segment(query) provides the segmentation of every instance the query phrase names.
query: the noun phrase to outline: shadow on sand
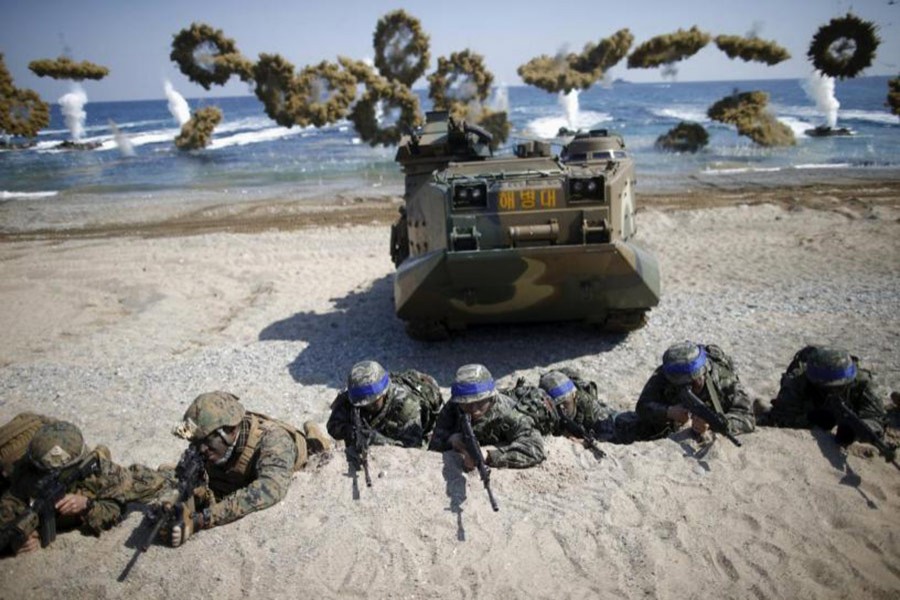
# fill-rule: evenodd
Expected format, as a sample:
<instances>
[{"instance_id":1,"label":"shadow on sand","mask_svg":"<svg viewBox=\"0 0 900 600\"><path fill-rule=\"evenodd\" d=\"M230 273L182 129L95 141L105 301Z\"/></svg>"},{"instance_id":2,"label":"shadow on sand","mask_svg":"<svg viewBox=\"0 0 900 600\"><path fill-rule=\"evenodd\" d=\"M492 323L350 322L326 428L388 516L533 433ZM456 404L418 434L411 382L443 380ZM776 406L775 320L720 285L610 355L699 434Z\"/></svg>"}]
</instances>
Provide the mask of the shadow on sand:
<instances>
[{"instance_id":1,"label":"shadow on sand","mask_svg":"<svg viewBox=\"0 0 900 600\"><path fill-rule=\"evenodd\" d=\"M392 371L414 368L433 375L442 386L449 386L459 365L476 362L485 364L497 380L518 370L542 367L590 354L609 352L625 339L625 334L606 334L578 322L560 323L474 326L444 342L420 342L407 337L403 321L394 316L392 275L375 280L368 288L355 290L343 297L333 299L333 311L325 313L300 312L268 326L259 333L259 341L281 340L307 343L305 347L288 366L293 380L306 385L320 384L341 388L353 363L368 359L376 360Z\"/></svg>"}]
</instances>

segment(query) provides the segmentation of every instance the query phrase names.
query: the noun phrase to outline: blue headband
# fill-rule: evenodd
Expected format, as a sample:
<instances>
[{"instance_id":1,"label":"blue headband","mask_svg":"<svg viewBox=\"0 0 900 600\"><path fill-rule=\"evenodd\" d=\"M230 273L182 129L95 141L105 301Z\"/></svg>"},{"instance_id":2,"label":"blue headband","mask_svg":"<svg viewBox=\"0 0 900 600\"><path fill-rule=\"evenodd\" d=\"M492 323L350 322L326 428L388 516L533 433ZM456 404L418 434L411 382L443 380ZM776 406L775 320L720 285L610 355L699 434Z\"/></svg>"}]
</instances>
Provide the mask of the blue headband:
<instances>
[{"instance_id":1,"label":"blue headband","mask_svg":"<svg viewBox=\"0 0 900 600\"><path fill-rule=\"evenodd\" d=\"M351 400L361 400L374 395L380 395L388 386L390 381L388 373L385 373L381 380L373 383L350 387L348 391Z\"/></svg>"},{"instance_id":2,"label":"blue headband","mask_svg":"<svg viewBox=\"0 0 900 600\"><path fill-rule=\"evenodd\" d=\"M843 380L850 380L855 379L857 372L856 364L851 361L847 367L843 368L833 368L823 367L812 364L807 365L807 371L809 378L815 381L827 383Z\"/></svg>"},{"instance_id":3,"label":"blue headband","mask_svg":"<svg viewBox=\"0 0 900 600\"><path fill-rule=\"evenodd\" d=\"M553 388L548 391L549 396L553 399L555 399L566 394L576 388L574 384L571 380L569 380Z\"/></svg>"},{"instance_id":4,"label":"blue headband","mask_svg":"<svg viewBox=\"0 0 900 600\"><path fill-rule=\"evenodd\" d=\"M674 363L664 364L663 367L664 372L669 375L692 375L698 371L706 362L706 354L703 348L698 346L699 353L697 357L688 363Z\"/></svg>"},{"instance_id":5,"label":"blue headband","mask_svg":"<svg viewBox=\"0 0 900 600\"><path fill-rule=\"evenodd\" d=\"M467 396L494 391L495 388L494 381L491 379L486 381L470 383L454 383L451 388L451 397Z\"/></svg>"}]
</instances>

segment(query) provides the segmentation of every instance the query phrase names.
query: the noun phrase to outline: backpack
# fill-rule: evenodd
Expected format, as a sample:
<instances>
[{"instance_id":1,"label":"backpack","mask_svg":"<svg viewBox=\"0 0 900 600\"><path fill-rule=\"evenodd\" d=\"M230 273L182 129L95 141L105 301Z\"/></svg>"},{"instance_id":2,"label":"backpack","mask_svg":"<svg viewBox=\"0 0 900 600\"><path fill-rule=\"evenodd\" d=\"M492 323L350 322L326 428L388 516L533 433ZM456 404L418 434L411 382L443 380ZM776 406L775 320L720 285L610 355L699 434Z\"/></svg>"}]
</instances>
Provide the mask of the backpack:
<instances>
[{"instance_id":1,"label":"backpack","mask_svg":"<svg viewBox=\"0 0 900 600\"><path fill-rule=\"evenodd\" d=\"M418 400L420 407L423 433L428 434L433 428L444 401L439 387L435 379L429 375L413 369L409 369L398 373L391 373L390 377L394 382L402 385L407 389L408 393Z\"/></svg>"},{"instance_id":2,"label":"backpack","mask_svg":"<svg viewBox=\"0 0 900 600\"><path fill-rule=\"evenodd\" d=\"M704 349L708 358L719 366L723 367L732 373L735 373L734 363L731 357L726 354L720 347L714 344L703 345Z\"/></svg>"},{"instance_id":3,"label":"backpack","mask_svg":"<svg viewBox=\"0 0 900 600\"><path fill-rule=\"evenodd\" d=\"M578 391L589 396L590 397L595 400L599 400L598 386L594 381L583 378L578 371L570 367L563 367L558 370L567 376L573 383Z\"/></svg>"},{"instance_id":4,"label":"backpack","mask_svg":"<svg viewBox=\"0 0 900 600\"><path fill-rule=\"evenodd\" d=\"M543 435L551 435L559 426L559 417L555 408L547 394L541 388L526 383L525 378L519 378L514 387L500 390L513 400L516 410L528 417L532 420L537 430Z\"/></svg>"},{"instance_id":5,"label":"backpack","mask_svg":"<svg viewBox=\"0 0 900 600\"><path fill-rule=\"evenodd\" d=\"M798 375L804 373L806 368L806 364L816 348L815 346L809 345L796 352L786 370L784 375Z\"/></svg>"},{"instance_id":6,"label":"backpack","mask_svg":"<svg viewBox=\"0 0 900 600\"><path fill-rule=\"evenodd\" d=\"M29 412L24 412L17 415L0 428L0 475L7 478L11 475L14 464L26 455L29 445L36 432L44 425L55 421L55 419Z\"/></svg>"}]
</instances>

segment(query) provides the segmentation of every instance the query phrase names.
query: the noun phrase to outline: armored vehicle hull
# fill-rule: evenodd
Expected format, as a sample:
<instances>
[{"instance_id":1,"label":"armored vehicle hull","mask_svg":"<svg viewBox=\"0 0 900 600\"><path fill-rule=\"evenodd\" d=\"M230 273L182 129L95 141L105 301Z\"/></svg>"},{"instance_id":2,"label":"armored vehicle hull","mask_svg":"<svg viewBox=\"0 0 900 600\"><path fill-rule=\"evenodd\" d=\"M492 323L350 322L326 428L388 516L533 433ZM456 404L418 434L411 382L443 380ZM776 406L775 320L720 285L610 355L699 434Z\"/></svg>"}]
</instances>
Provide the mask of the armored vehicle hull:
<instances>
[{"instance_id":1,"label":"armored vehicle hull","mask_svg":"<svg viewBox=\"0 0 900 600\"><path fill-rule=\"evenodd\" d=\"M397 153L406 173L405 205L392 233L392 257L397 267L394 283L395 313L408 323L408 332L415 337L434 339L470 324L579 320L620 331L642 326L647 311L658 303L661 288L657 260L630 239L634 232L633 165L620 138L601 131L573 139L559 157L550 155L549 146L540 143L517 147L517 157L490 157L487 133L450 120L445 113L431 113L422 133L406 139Z\"/></svg>"}]
</instances>

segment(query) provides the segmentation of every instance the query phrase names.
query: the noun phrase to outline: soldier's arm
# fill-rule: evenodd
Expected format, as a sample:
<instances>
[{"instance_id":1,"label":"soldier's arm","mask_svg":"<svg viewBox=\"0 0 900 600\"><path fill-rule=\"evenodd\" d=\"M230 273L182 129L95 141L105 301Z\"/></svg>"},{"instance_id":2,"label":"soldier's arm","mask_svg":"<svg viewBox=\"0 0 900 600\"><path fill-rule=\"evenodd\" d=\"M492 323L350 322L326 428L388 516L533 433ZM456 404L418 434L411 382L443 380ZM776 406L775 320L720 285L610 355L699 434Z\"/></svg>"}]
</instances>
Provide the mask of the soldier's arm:
<instances>
[{"instance_id":1,"label":"soldier's arm","mask_svg":"<svg viewBox=\"0 0 900 600\"><path fill-rule=\"evenodd\" d=\"M512 412L502 417L505 421L501 427L508 432L510 442L487 453L486 459L491 466L504 468L527 468L541 463L545 458L545 452L542 438L538 431L533 428L529 419L523 415Z\"/></svg>"},{"instance_id":2,"label":"soldier's arm","mask_svg":"<svg viewBox=\"0 0 900 600\"><path fill-rule=\"evenodd\" d=\"M798 374L786 375L782 377L780 388L776 398L772 400L772 405L768 420L775 426L793 428L806 428L810 426L806 415L812 406L807 406L805 395L805 376L802 372Z\"/></svg>"},{"instance_id":3,"label":"soldier's arm","mask_svg":"<svg viewBox=\"0 0 900 600\"><path fill-rule=\"evenodd\" d=\"M861 419L868 425L877 436L882 437L884 433L884 426L886 419L886 411L877 386L869 377L865 377L860 383L860 391L856 397L853 408Z\"/></svg>"},{"instance_id":4,"label":"soldier's arm","mask_svg":"<svg viewBox=\"0 0 900 600\"><path fill-rule=\"evenodd\" d=\"M605 419L611 411L607 408L597 399L587 396L579 395L578 409L575 421L582 426L587 431L592 431L595 424L598 420Z\"/></svg>"},{"instance_id":5,"label":"soldier's arm","mask_svg":"<svg viewBox=\"0 0 900 600\"><path fill-rule=\"evenodd\" d=\"M104 458L100 458L100 473L89 477L82 481L76 483L69 491L91 497L91 505L82 516L81 530L87 534L97 535L119 523L130 499L130 491L133 486L130 477L124 468Z\"/></svg>"},{"instance_id":6,"label":"soldier's arm","mask_svg":"<svg viewBox=\"0 0 900 600\"><path fill-rule=\"evenodd\" d=\"M332 405L332 411L326 424L326 428L330 436L336 440L349 440L352 436L352 421L350 412L351 408L346 392L341 392L334 401Z\"/></svg>"},{"instance_id":7,"label":"soldier's arm","mask_svg":"<svg viewBox=\"0 0 900 600\"><path fill-rule=\"evenodd\" d=\"M443 407L438 415L429 445L428 449L434 451L443 452L451 449L449 439L452 434L459 431L456 417L458 413L458 408L455 404L449 403Z\"/></svg>"},{"instance_id":8,"label":"soldier's arm","mask_svg":"<svg viewBox=\"0 0 900 600\"><path fill-rule=\"evenodd\" d=\"M730 406L725 409L725 416L728 422L729 433L733 434L742 433L748 433L754 431L756 423L754 414L752 408L752 402L737 377L733 377L723 389L723 395Z\"/></svg>"},{"instance_id":9,"label":"soldier's arm","mask_svg":"<svg viewBox=\"0 0 900 600\"><path fill-rule=\"evenodd\" d=\"M14 523L17 519L28 507L27 503L7 489L0 497L0 528L4 528Z\"/></svg>"},{"instance_id":10,"label":"soldier's arm","mask_svg":"<svg viewBox=\"0 0 900 600\"><path fill-rule=\"evenodd\" d=\"M257 478L248 485L210 505L210 521L205 527L212 527L229 523L239 519L251 513L271 507L285 496L289 487L297 452L296 446L288 433L280 428L273 428L264 435L260 442L258 458L255 467Z\"/></svg>"},{"instance_id":11,"label":"soldier's arm","mask_svg":"<svg viewBox=\"0 0 900 600\"><path fill-rule=\"evenodd\" d=\"M402 424L398 433L398 441L405 447L421 447L424 435L423 427L421 421L421 409L418 401L411 397L403 404L399 419Z\"/></svg>"},{"instance_id":12,"label":"soldier's arm","mask_svg":"<svg viewBox=\"0 0 900 600\"><path fill-rule=\"evenodd\" d=\"M642 390L636 405L636 411L641 421L647 422L659 428L667 427L668 423L668 418L667 413L669 406L664 400L663 391L665 388L665 377L659 368L647 382Z\"/></svg>"}]
</instances>

